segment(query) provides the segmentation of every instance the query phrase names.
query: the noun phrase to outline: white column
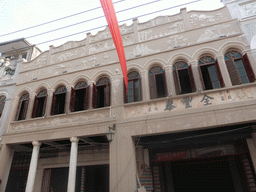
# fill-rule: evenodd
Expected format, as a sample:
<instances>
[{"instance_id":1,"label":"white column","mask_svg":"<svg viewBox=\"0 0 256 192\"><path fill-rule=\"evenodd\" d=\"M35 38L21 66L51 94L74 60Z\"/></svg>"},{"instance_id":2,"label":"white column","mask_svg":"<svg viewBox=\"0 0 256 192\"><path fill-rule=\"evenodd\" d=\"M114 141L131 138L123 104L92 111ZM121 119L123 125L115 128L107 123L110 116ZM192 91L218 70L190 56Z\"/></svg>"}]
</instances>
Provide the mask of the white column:
<instances>
[{"instance_id":1,"label":"white column","mask_svg":"<svg viewBox=\"0 0 256 192\"><path fill-rule=\"evenodd\" d=\"M78 141L80 140L76 137L72 137L70 138L71 144L70 161L69 171L68 184L68 188L67 192L75 192L76 178L77 159L78 145Z\"/></svg>"},{"instance_id":2,"label":"white column","mask_svg":"<svg viewBox=\"0 0 256 192\"><path fill-rule=\"evenodd\" d=\"M203 88L200 75L198 67L198 62L199 61L195 60L190 62L187 64L192 65L192 69L195 83L196 87L196 90L199 91L199 89L203 90Z\"/></svg>"},{"instance_id":3,"label":"white column","mask_svg":"<svg viewBox=\"0 0 256 192\"><path fill-rule=\"evenodd\" d=\"M38 160L39 152L41 143L37 141L33 141L32 144L33 144L33 148L31 160L29 170L27 181L26 190L26 192L33 192L34 185L36 173Z\"/></svg>"},{"instance_id":4,"label":"white column","mask_svg":"<svg viewBox=\"0 0 256 192\"><path fill-rule=\"evenodd\" d=\"M219 66L221 73L221 74L223 78L224 84L225 82L225 87L232 87L232 84L228 70L225 62L224 57L222 54L221 56L217 56L217 61L218 59Z\"/></svg>"},{"instance_id":5,"label":"white column","mask_svg":"<svg viewBox=\"0 0 256 192\"><path fill-rule=\"evenodd\" d=\"M142 98L143 96L142 100L144 101L146 101L150 100L149 85L148 76L148 72L149 71L145 70L141 72L140 73L141 77L142 91Z\"/></svg>"},{"instance_id":6,"label":"white column","mask_svg":"<svg viewBox=\"0 0 256 192\"><path fill-rule=\"evenodd\" d=\"M30 98L27 111L26 118L27 119L31 119L32 117L32 112L34 107L35 95L37 94L32 93L30 96Z\"/></svg>"},{"instance_id":7,"label":"white column","mask_svg":"<svg viewBox=\"0 0 256 192\"><path fill-rule=\"evenodd\" d=\"M166 84L168 92L168 96L172 96L176 95L175 85L173 75L173 71L172 66L167 66L163 69L165 69L166 80Z\"/></svg>"},{"instance_id":8,"label":"white column","mask_svg":"<svg viewBox=\"0 0 256 192\"><path fill-rule=\"evenodd\" d=\"M3 144L0 149L0 178L2 181L2 183L0 185L0 191L5 191L5 190L7 183L10 170L13 158L14 153L14 149L12 149L10 145L4 144Z\"/></svg>"},{"instance_id":9,"label":"white column","mask_svg":"<svg viewBox=\"0 0 256 192\"><path fill-rule=\"evenodd\" d=\"M67 114L71 112L70 109L70 105L71 91L71 86L67 86L66 88L67 88L66 96L65 109L65 113Z\"/></svg>"},{"instance_id":10,"label":"white column","mask_svg":"<svg viewBox=\"0 0 256 192\"><path fill-rule=\"evenodd\" d=\"M52 105L53 94L55 90L51 89L49 89L48 92L47 102L46 109L46 116L50 117L49 116L51 115L51 111Z\"/></svg>"}]
</instances>

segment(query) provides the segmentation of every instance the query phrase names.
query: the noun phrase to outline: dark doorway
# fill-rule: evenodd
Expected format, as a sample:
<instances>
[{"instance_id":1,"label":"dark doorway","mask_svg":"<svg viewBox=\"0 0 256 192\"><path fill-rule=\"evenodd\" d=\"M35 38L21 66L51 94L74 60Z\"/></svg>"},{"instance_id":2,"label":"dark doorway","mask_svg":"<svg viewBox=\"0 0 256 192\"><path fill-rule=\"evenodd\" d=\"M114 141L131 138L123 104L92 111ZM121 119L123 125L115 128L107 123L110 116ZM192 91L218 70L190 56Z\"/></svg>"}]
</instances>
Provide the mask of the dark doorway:
<instances>
[{"instance_id":1,"label":"dark doorway","mask_svg":"<svg viewBox=\"0 0 256 192\"><path fill-rule=\"evenodd\" d=\"M83 166L77 167L76 176L76 187L75 192L81 192L83 188L85 192L109 192L109 165L99 165L95 166ZM59 168L49 169L45 170L45 174L43 180L42 186L45 186L45 189L49 189L49 191L58 192L62 192L67 191L68 179L69 167L64 167L66 168ZM49 176L46 175L49 174ZM49 179L44 179L47 178Z\"/></svg>"},{"instance_id":2,"label":"dark doorway","mask_svg":"<svg viewBox=\"0 0 256 192\"><path fill-rule=\"evenodd\" d=\"M64 92L63 94L59 94L55 96L56 98L55 108L54 112L55 116L57 114L62 114L66 111L64 111L65 107L65 99L66 95Z\"/></svg>"},{"instance_id":3,"label":"dark doorway","mask_svg":"<svg viewBox=\"0 0 256 192\"><path fill-rule=\"evenodd\" d=\"M185 192L189 191L206 192L204 191L211 192L216 192L220 191L231 192L235 192L232 179L231 172L229 166L228 161L222 161L218 162L200 163L173 165L172 167L174 192Z\"/></svg>"},{"instance_id":4,"label":"dark doorway","mask_svg":"<svg viewBox=\"0 0 256 192\"><path fill-rule=\"evenodd\" d=\"M97 108L105 107L105 102L106 98L105 100L106 94L106 85L102 85L104 86L98 86L97 89Z\"/></svg>"}]
</instances>

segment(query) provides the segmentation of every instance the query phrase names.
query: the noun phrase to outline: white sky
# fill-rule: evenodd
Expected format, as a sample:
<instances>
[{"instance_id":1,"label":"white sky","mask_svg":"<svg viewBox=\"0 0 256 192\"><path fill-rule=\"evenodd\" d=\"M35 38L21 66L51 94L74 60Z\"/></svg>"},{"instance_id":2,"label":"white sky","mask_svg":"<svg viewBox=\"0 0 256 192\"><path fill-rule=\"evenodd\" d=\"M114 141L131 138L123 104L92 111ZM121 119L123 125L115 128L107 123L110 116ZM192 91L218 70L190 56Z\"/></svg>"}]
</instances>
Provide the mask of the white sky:
<instances>
[{"instance_id":1,"label":"white sky","mask_svg":"<svg viewBox=\"0 0 256 192\"><path fill-rule=\"evenodd\" d=\"M51 30L104 15L102 9L99 9L82 14L39 27L5 36L1 36L1 35L9 33L63 17L95 8L101 6L100 0L23 0L0 0L0 43L3 42L24 37L28 37ZM138 8L129 10L121 13L117 13L118 22L129 18L130 20L126 22L129 26L132 22L132 18L137 17L141 23L158 16L163 15L172 15L178 13L181 8L187 7L187 10L213 10L224 6L219 0L203 0L195 3L161 12L149 16L141 17L137 16L146 14L190 2L193 0L158 0L160 1ZM105 18L103 18L88 22L68 28L49 33L39 36L26 39L33 44L37 44L54 39L76 33L88 30L87 32L56 41L49 42L37 46L43 51L48 50L50 45L54 45L56 47L68 41L76 41L86 38L86 33L90 32L95 35L99 30L105 29L103 28L92 31L91 29L107 25ZM155 1L157 0L126 0L113 5L116 12L125 9ZM111 0L114 2L121 1L119 0Z\"/></svg>"}]
</instances>

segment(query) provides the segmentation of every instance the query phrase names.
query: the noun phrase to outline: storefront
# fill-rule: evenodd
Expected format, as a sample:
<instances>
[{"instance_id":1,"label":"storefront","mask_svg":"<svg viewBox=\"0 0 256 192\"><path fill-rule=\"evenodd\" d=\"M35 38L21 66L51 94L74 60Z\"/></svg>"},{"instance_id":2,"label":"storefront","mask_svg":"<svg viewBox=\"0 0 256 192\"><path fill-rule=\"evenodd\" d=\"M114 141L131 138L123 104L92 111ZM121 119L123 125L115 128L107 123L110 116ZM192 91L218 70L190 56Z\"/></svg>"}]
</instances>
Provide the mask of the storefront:
<instances>
[{"instance_id":1,"label":"storefront","mask_svg":"<svg viewBox=\"0 0 256 192\"><path fill-rule=\"evenodd\" d=\"M254 169L247 144L247 139L250 139L251 135L252 129L249 125L244 125L240 126L236 126L180 133L173 134L144 137L140 139L140 143L149 150L149 157L152 174L154 192L185 192L191 190L199 192L208 191L218 191L239 192L256 191L256 182Z\"/></svg>"}]
</instances>

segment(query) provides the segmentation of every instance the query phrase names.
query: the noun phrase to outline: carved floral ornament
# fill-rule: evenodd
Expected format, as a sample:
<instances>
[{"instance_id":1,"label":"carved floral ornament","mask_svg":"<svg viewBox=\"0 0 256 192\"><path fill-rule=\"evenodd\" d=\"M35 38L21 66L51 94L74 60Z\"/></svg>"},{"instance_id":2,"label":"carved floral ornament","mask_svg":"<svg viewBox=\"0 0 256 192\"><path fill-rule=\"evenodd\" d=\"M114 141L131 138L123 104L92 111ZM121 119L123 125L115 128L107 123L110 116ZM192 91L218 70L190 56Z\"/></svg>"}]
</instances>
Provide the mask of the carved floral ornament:
<instances>
[{"instance_id":1,"label":"carved floral ornament","mask_svg":"<svg viewBox=\"0 0 256 192\"><path fill-rule=\"evenodd\" d=\"M208 56L204 56L202 57L201 57L199 61L199 65L208 64L216 62L215 61L212 57Z\"/></svg>"}]
</instances>

